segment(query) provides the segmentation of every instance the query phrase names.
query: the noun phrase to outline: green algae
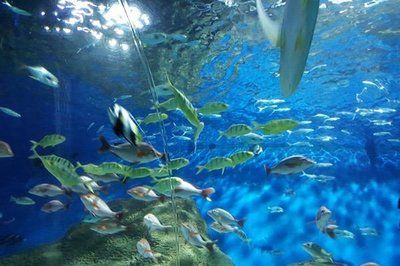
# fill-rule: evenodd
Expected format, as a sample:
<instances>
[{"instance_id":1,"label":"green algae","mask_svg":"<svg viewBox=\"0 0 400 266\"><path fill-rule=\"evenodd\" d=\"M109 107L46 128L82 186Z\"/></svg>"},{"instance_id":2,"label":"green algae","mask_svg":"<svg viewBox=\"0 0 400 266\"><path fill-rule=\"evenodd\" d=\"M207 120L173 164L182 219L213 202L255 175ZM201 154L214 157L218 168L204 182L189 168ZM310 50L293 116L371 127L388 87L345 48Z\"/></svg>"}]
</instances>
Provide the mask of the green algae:
<instances>
[{"instance_id":1,"label":"green algae","mask_svg":"<svg viewBox=\"0 0 400 266\"><path fill-rule=\"evenodd\" d=\"M161 203L157 202L153 203L140 202L134 199L117 201L110 204L111 209L126 211L121 223L127 226L127 230L118 234L107 236L102 235L90 230L90 224L81 223L71 228L65 236L58 242L40 247L0 260L0 265L39 266L61 265L72 266L104 266L108 265L119 266L139 265L176 265L177 250L174 229L163 232L156 231L149 233L143 223L143 216L150 212L157 216L162 223L168 225L174 225L175 217L171 210L172 202ZM194 247L186 243L178 231L180 265L233 265L230 259L216 247L213 253L206 249ZM191 222L198 228L201 235L207 238L205 222L200 216L195 203L191 200L176 199L178 222ZM154 264L151 260L143 259L136 250L136 242L145 237L149 242L154 252L161 254L158 264Z\"/></svg>"}]
</instances>

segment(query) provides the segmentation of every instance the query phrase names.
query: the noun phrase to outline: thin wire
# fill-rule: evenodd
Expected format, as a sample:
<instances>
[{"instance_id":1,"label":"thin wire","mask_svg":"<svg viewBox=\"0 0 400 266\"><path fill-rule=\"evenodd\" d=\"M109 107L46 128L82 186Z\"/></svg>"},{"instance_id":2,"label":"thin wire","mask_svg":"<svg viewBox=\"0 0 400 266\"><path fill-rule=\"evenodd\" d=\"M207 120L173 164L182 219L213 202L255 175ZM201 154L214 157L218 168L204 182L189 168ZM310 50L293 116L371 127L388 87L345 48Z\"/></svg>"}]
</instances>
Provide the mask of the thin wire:
<instances>
[{"instance_id":1,"label":"thin wire","mask_svg":"<svg viewBox=\"0 0 400 266\"><path fill-rule=\"evenodd\" d=\"M143 46L138 33L135 28L133 22L129 13L129 6L126 0L118 0L123 9L130 26L133 41L141 62L144 68L148 82L150 92L151 92L157 115L160 117L160 111L156 103L158 103L158 96L155 90L155 84L153 76L147 59L145 55L143 50ZM174 190L172 185L172 181L170 181L172 207L175 218L175 237L177 253L176 260L176 266L180 265L179 255L180 251L178 233L178 217L175 199L175 195ZM168 164L169 158L167 151L166 128L162 119L159 123L163 145L163 150L166 155L166 160ZM169 175L171 178L172 171L169 171Z\"/></svg>"}]
</instances>

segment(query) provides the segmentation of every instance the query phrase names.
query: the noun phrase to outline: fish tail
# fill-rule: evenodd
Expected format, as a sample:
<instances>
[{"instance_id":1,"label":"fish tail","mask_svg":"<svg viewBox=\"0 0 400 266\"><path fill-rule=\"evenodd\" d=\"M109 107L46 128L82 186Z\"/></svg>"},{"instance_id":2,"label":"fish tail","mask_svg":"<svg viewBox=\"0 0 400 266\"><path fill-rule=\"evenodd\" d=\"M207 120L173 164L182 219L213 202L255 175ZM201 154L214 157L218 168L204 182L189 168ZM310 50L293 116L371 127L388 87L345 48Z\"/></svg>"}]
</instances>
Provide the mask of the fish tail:
<instances>
[{"instance_id":1,"label":"fish tail","mask_svg":"<svg viewBox=\"0 0 400 266\"><path fill-rule=\"evenodd\" d=\"M211 201L211 198L210 200L209 195L213 194L214 192L215 194L215 189L211 187L209 188L203 189L201 193L201 194L206 200Z\"/></svg>"},{"instance_id":2,"label":"fish tail","mask_svg":"<svg viewBox=\"0 0 400 266\"><path fill-rule=\"evenodd\" d=\"M98 150L99 153L102 154L110 150L111 146L103 135L101 135L100 134L99 139L102 145Z\"/></svg>"},{"instance_id":3,"label":"fish tail","mask_svg":"<svg viewBox=\"0 0 400 266\"><path fill-rule=\"evenodd\" d=\"M16 198L14 196L10 196L10 200L8 201L12 202L16 202Z\"/></svg>"},{"instance_id":4,"label":"fish tail","mask_svg":"<svg viewBox=\"0 0 400 266\"><path fill-rule=\"evenodd\" d=\"M244 218L239 220L238 219L237 224L240 225L238 226L242 228L244 225L246 219Z\"/></svg>"},{"instance_id":5,"label":"fish tail","mask_svg":"<svg viewBox=\"0 0 400 266\"><path fill-rule=\"evenodd\" d=\"M72 196L72 190L68 188L64 187L62 187L63 192L64 190L65 195L66 195L70 197Z\"/></svg>"},{"instance_id":6,"label":"fish tail","mask_svg":"<svg viewBox=\"0 0 400 266\"><path fill-rule=\"evenodd\" d=\"M217 141L221 139L224 135L224 132L222 131L218 131L219 133L219 138L218 136Z\"/></svg>"},{"instance_id":7,"label":"fish tail","mask_svg":"<svg viewBox=\"0 0 400 266\"><path fill-rule=\"evenodd\" d=\"M32 140L30 141L32 145L30 149L30 150L34 151L32 150L36 149L36 147L40 144L37 142Z\"/></svg>"},{"instance_id":8,"label":"fish tail","mask_svg":"<svg viewBox=\"0 0 400 266\"><path fill-rule=\"evenodd\" d=\"M271 173L271 168L270 168L266 165L264 165L264 168L267 176L269 176Z\"/></svg>"},{"instance_id":9,"label":"fish tail","mask_svg":"<svg viewBox=\"0 0 400 266\"><path fill-rule=\"evenodd\" d=\"M257 129L260 127L260 124L254 121L252 123L256 130Z\"/></svg>"},{"instance_id":10,"label":"fish tail","mask_svg":"<svg viewBox=\"0 0 400 266\"><path fill-rule=\"evenodd\" d=\"M167 153L161 153L159 157L161 161L166 162L168 158L169 157Z\"/></svg>"},{"instance_id":11,"label":"fish tail","mask_svg":"<svg viewBox=\"0 0 400 266\"><path fill-rule=\"evenodd\" d=\"M217 242L219 240L214 240L216 241L208 241L205 246L206 246L207 249L211 252L215 251L214 250L214 246Z\"/></svg>"},{"instance_id":12,"label":"fish tail","mask_svg":"<svg viewBox=\"0 0 400 266\"><path fill-rule=\"evenodd\" d=\"M204 166L196 166L197 169L198 167L198 172L197 170L196 175L202 172L205 168Z\"/></svg>"}]
</instances>

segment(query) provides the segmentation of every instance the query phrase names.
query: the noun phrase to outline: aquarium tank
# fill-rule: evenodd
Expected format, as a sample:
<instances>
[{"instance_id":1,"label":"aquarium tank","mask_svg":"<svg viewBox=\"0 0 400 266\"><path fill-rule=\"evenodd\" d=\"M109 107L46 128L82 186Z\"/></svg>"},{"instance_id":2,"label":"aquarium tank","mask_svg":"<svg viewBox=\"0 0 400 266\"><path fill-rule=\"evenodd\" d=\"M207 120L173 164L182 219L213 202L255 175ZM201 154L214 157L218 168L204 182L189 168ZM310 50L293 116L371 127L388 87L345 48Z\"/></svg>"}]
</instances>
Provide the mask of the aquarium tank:
<instances>
[{"instance_id":1,"label":"aquarium tank","mask_svg":"<svg viewBox=\"0 0 400 266\"><path fill-rule=\"evenodd\" d=\"M400 90L400 2L395 0L31 0L1 0L0 8L0 266L33 266L216 265L301 265L400 266Z\"/></svg>"}]
</instances>

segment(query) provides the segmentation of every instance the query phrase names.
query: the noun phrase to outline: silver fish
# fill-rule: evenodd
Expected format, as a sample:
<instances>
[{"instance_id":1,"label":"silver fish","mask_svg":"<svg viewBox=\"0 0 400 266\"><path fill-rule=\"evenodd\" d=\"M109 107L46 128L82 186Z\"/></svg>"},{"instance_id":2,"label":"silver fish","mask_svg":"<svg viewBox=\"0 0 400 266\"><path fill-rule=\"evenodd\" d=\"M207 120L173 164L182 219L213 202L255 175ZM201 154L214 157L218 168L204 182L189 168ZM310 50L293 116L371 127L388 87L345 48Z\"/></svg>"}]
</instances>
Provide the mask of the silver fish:
<instances>
[{"instance_id":1,"label":"silver fish","mask_svg":"<svg viewBox=\"0 0 400 266\"><path fill-rule=\"evenodd\" d=\"M265 170L267 174L267 175L272 174L288 175L293 174L299 173L316 164L316 162L305 157L301 155L295 155L286 158L277 163L274 167L270 168L266 167L265 165Z\"/></svg>"},{"instance_id":2,"label":"silver fish","mask_svg":"<svg viewBox=\"0 0 400 266\"><path fill-rule=\"evenodd\" d=\"M164 202L165 198L164 196L160 196L155 193L152 189L145 187L141 186L137 186L128 190L127 193L134 198L138 200L149 202L154 201L160 200L158 201Z\"/></svg>"},{"instance_id":3,"label":"silver fish","mask_svg":"<svg viewBox=\"0 0 400 266\"><path fill-rule=\"evenodd\" d=\"M147 163L153 161L157 159L165 160L165 155L156 150L153 146L144 142L136 143L136 145L132 145L131 143L125 143L117 145L110 145L107 141L104 136L100 136L99 139L103 145L99 149L99 153L111 152L111 153L124 160L131 163Z\"/></svg>"},{"instance_id":4,"label":"silver fish","mask_svg":"<svg viewBox=\"0 0 400 266\"><path fill-rule=\"evenodd\" d=\"M69 208L69 204L65 204L58 200L53 200L48 202L41 207L41 211L48 213L51 213L56 212L60 210L67 209Z\"/></svg>"},{"instance_id":5,"label":"silver fish","mask_svg":"<svg viewBox=\"0 0 400 266\"><path fill-rule=\"evenodd\" d=\"M332 214L332 213L327 207L323 206L321 206L318 210L315 220L316 225L319 231L324 232L325 227L327 226Z\"/></svg>"},{"instance_id":6,"label":"silver fish","mask_svg":"<svg viewBox=\"0 0 400 266\"><path fill-rule=\"evenodd\" d=\"M126 226L118 224L112 221L105 220L91 226L90 229L100 234L106 235L110 235L125 231L126 230Z\"/></svg>"},{"instance_id":7,"label":"silver fish","mask_svg":"<svg viewBox=\"0 0 400 266\"><path fill-rule=\"evenodd\" d=\"M158 219L154 214L150 213L144 216L144 223L149 230L150 231L164 231L173 227L171 226L167 225L162 225Z\"/></svg>"},{"instance_id":8,"label":"silver fish","mask_svg":"<svg viewBox=\"0 0 400 266\"><path fill-rule=\"evenodd\" d=\"M13 157L14 155L14 154L9 144L3 141L0 141L0 158L4 158Z\"/></svg>"},{"instance_id":9,"label":"silver fish","mask_svg":"<svg viewBox=\"0 0 400 266\"><path fill-rule=\"evenodd\" d=\"M194 246L199 247L204 247L208 249L209 251L213 251L213 247L216 241L207 241L202 237L198 231L192 224L188 223L182 223L180 228L184 238L188 243Z\"/></svg>"},{"instance_id":10,"label":"silver fish","mask_svg":"<svg viewBox=\"0 0 400 266\"><path fill-rule=\"evenodd\" d=\"M159 255L161 254L157 254L152 251L150 245L146 239L143 238L139 241L138 241L136 246L139 254L144 258L148 258L151 259L154 263L158 263L157 257L161 256Z\"/></svg>"},{"instance_id":11,"label":"silver fish","mask_svg":"<svg viewBox=\"0 0 400 266\"><path fill-rule=\"evenodd\" d=\"M207 213L209 216L217 222L221 224L231 225L232 226L243 227L244 225L245 220L244 219L238 220L231 214L227 211L223 209L219 208L215 208L215 209L208 210Z\"/></svg>"},{"instance_id":12,"label":"silver fish","mask_svg":"<svg viewBox=\"0 0 400 266\"><path fill-rule=\"evenodd\" d=\"M94 215L95 216L102 218L114 218L121 219L123 215L123 212L116 212L112 211L106 203L100 198L94 194L90 193L83 195L80 196L82 202L88 211Z\"/></svg>"},{"instance_id":13,"label":"silver fish","mask_svg":"<svg viewBox=\"0 0 400 266\"><path fill-rule=\"evenodd\" d=\"M25 68L30 72L30 76L29 77L46 85L51 87L58 88L59 86L59 81L56 76L55 76L42 66L22 66Z\"/></svg>"},{"instance_id":14,"label":"silver fish","mask_svg":"<svg viewBox=\"0 0 400 266\"><path fill-rule=\"evenodd\" d=\"M5 5L12 11L12 12L19 15L28 16L32 16L32 14L22 9L18 8L14 6L13 6L5 0L5 1L1 3Z\"/></svg>"},{"instance_id":15,"label":"silver fish","mask_svg":"<svg viewBox=\"0 0 400 266\"><path fill-rule=\"evenodd\" d=\"M51 184L44 183L35 186L28 191L31 194L42 197L53 197L61 195L70 195L70 191L66 190L68 189L61 188L55 185Z\"/></svg>"},{"instance_id":16,"label":"silver fish","mask_svg":"<svg viewBox=\"0 0 400 266\"><path fill-rule=\"evenodd\" d=\"M4 113L10 116L17 117L15 118L20 118L21 116L20 114L8 108L4 107L0 107L0 110Z\"/></svg>"}]
</instances>

